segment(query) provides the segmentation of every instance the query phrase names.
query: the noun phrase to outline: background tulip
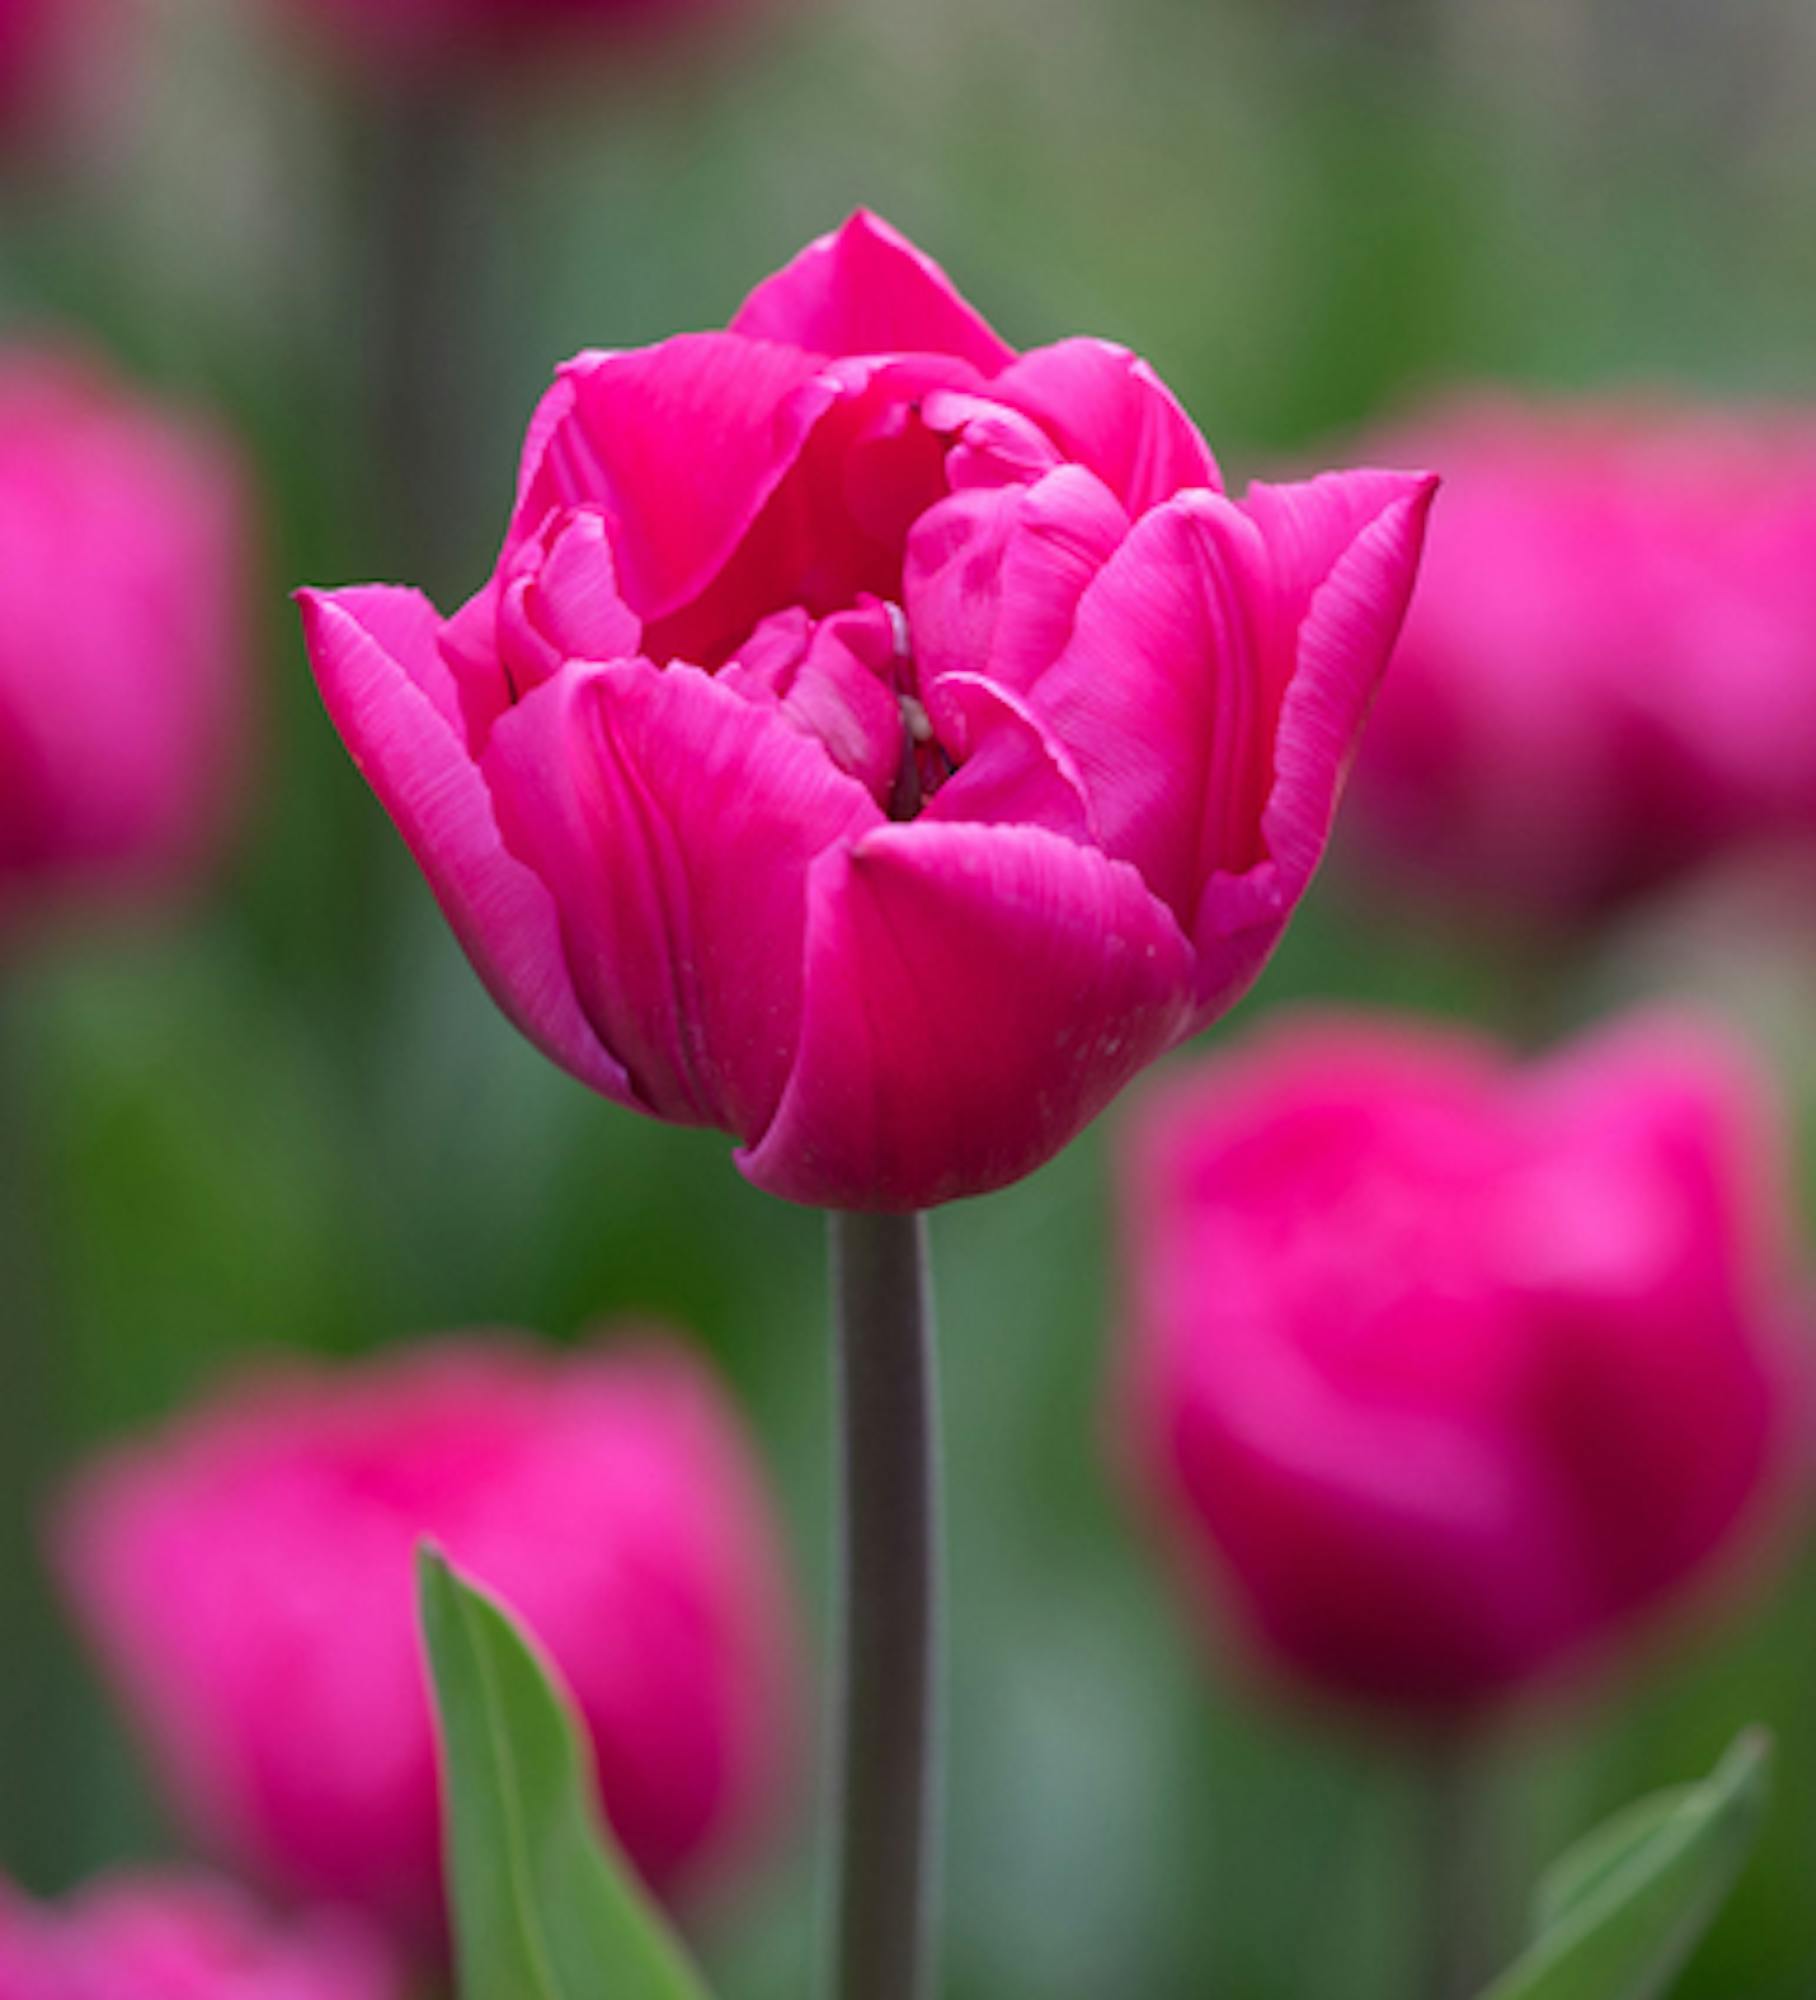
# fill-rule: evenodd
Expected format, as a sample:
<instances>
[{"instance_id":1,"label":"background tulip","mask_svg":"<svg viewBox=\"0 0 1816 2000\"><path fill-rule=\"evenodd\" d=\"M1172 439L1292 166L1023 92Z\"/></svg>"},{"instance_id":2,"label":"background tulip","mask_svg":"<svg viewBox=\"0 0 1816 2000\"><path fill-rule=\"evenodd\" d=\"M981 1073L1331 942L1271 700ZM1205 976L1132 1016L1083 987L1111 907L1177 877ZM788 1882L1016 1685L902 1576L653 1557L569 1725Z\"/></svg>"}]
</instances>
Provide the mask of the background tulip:
<instances>
[{"instance_id":1,"label":"background tulip","mask_svg":"<svg viewBox=\"0 0 1816 2000\"><path fill-rule=\"evenodd\" d=\"M98 116L126 67L120 59L121 36L130 28L125 9L109 0L0 0L0 153L13 155L55 142Z\"/></svg>"},{"instance_id":2,"label":"background tulip","mask_svg":"<svg viewBox=\"0 0 1816 2000\"><path fill-rule=\"evenodd\" d=\"M229 1888L200 1878L147 1876L110 1878L61 1906L39 1906L0 1888L0 2000L402 2000L403 1980L376 1939L346 1915L306 1915L280 1923L265 1917Z\"/></svg>"},{"instance_id":3,"label":"background tulip","mask_svg":"<svg viewBox=\"0 0 1816 2000\"><path fill-rule=\"evenodd\" d=\"M212 1845L280 1888L362 1906L421 1941L439 1936L438 1824L432 1734L414 1620L413 1551L426 1536L526 1620L566 1676L593 1736L605 1809L631 1857L666 1892L746 1835L774 1800L790 1733L792 1640L775 1529L740 1426L701 1367L666 1345L630 1344L560 1360L497 1338L432 1344L337 1379L300 1373L244 1388L94 1469L73 1494L57 1541L68 1590L186 1815Z\"/></svg>"},{"instance_id":4,"label":"background tulip","mask_svg":"<svg viewBox=\"0 0 1816 2000\"><path fill-rule=\"evenodd\" d=\"M1431 1720L1464 1714L1605 1651L1744 1545L1797 1420L1781 1335L1789 1322L1788 1183L1762 1087L1737 1049L1710 1034L1655 1020L1629 1022L1525 1069L1487 1045L1444 1030L1333 1019L1284 1027L1153 1096L1132 1132L1122 1184L1129 1257L1129 1444L1140 1480L1159 1501L1189 1575L1229 1608L1262 1656L1328 1693Z\"/></svg>"},{"instance_id":5,"label":"background tulip","mask_svg":"<svg viewBox=\"0 0 1816 2000\"><path fill-rule=\"evenodd\" d=\"M1421 452L1446 470L1447 496L1416 602L1359 766L1357 828L1384 862L1415 878L1524 914L1577 919L1739 841L1790 835L1816 843L1816 414L1627 404L1524 405L1510 398L1457 403L1387 436L1383 449Z\"/></svg>"},{"instance_id":6,"label":"background tulip","mask_svg":"<svg viewBox=\"0 0 1816 2000\"><path fill-rule=\"evenodd\" d=\"M902 237L862 213L756 289L728 329L570 362L532 420L510 529L493 579L451 620L413 591L376 588L303 596L311 658L333 720L410 845L492 995L547 1054L622 1105L736 1135L742 1171L768 1191L837 1208L920 1208L1017 1179L1062 1147L1144 1064L1230 1006L1257 974L1318 863L1348 758L1411 588L1431 482L1367 471L1225 497L1204 441L1150 369L1122 348L1079 338L1017 355Z\"/></svg>"},{"instance_id":7,"label":"background tulip","mask_svg":"<svg viewBox=\"0 0 1816 2000\"><path fill-rule=\"evenodd\" d=\"M212 432L144 405L87 364L37 352L0 357L0 751L0 924L32 912L97 901L128 903L188 886L216 852L239 788L247 718L249 529L246 486L228 449Z\"/></svg>"}]
</instances>

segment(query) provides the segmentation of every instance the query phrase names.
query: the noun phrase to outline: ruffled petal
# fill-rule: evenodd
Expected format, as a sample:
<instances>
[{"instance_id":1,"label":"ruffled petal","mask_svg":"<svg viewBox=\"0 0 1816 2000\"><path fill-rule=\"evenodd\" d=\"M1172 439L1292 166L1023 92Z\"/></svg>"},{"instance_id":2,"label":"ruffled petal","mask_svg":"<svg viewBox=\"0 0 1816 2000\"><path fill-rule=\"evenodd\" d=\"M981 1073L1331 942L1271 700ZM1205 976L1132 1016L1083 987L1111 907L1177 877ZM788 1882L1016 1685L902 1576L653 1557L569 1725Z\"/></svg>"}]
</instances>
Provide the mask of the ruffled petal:
<instances>
[{"instance_id":1,"label":"ruffled petal","mask_svg":"<svg viewBox=\"0 0 1816 2000\"><path fill-rule=\"evenodd\" d=\"M608 520L622 599L645 623L666 615L695 596L726 562L798 457L809 432L840 394L815 357L725 332L678 336L652 347L625 352L585 354L568 363L534 427L510 546L538 530L552 509L592 505Z\"/></svg>"},{"instance_id":2,"label":"ruffled petal","mask_svg":"<svg viewBox=\"0 0 1816 2000\"><path fill-rule=\"evenodd\" d=\"M1075 841L1098 845L1084 788L1071 759L1023 702L993 681L978 676L951 675L942 683L944 740L959 760L958 769L935 793L920 816L921 821L1041 826Z\"/></svg>"},{"instance_id":3,"label":"ruffled petal","mask_svg":"<svg viewBox=\"0 0 1816 2000\"><path fill-rule=\"evenodd\" d=\"M1253 487L1240 510L1256 535L1237 536L1224 518L1222 541L1241 580L1258 668L1260 714L1271 781L1260 817L1261 860L1243 863L1243 834L1221 818L1223 800L1209 796L1203 850L1206 882L1192 929L1200 960L1200 1000L1206 1018L1231 1003L1255 977L1320 861L1359 734L1388 662L1412 589L1437 480L1428 475L1362 471L1328 474L1303 484Z\"/></svg>"},{"instance_id":4,"label":"ruffled petal","mask_svg":"<svg viewBox=\"0 0 1816 2000\"><path fill-rule=\"evenodd\" d=\"M623 1063L644 1103L662 1117L750 1134L769 1123L798 1040L808 869L818 855L882 822L875 801L774 710L754 704L689 667L660 670L639 661L565 668L499 721L483 762L507 839L551 885L559 907L567 960L587 1015Z\"/></svg>"},{"instance_id":5,"label":"ruffled petal","mask_svg":"<svg viewBox=\"0 0 1816 2000\"><path fill-rule=\"evenodd\" d=\"M1335 474L1295 488L1260 488L1242 505L1208 493L1187 493L1145 514L1080 599L1071 644L1034 689L1032 703L1075 758L1109 851L1132 862L1193 933L1199 952L1201 1018L1229 1004L1254 977L1321 856L1341 783L1411 588L1433 483L1409 475Z\"/></svg>"},{"instance_id":6,"label":"ruffled petal","mask_svg":"<svg viewBox=\"0 0 1816 2000\"><path fill-rule=\"evenodd\" d=\"M588 1025L568 971L553 897L535 873L505 850L487 787L468 752L458 694L436 646L439 618L425 597L413 591L377 587L332 593L299 593L309 656L326 706L351 754L408 844L475 969L505 1014L549 1056L593 1088L622 1103L635 1103L626 1073Z\"/></svg>"},{"instance_id":7,"label":"ruffled petal","mask_svg":"<svg viewBox=\"0 0 1816 2000\"><path fill-rule=\"evenodd\" d=\"M737 1161L754 1184L793 1200L835 1207L906 1210L983 1192L1023 1176L1059 1150L1144 1066L1176 1041L1189 1016L1190 951L1177 926L1131 870L1045 829L928 823L889 827L826 855L812 871L800 1050L773 1124Z\"/></svg>"},{"instance_id":8,"label":"ruffled petal","mask_svg":"<svg viewBox=\"0 0 1816 2000\"><path fill-rule=\"evenodd\" d=\"M1191 920L1203 878L1199 851L1207 796L1240 790L1253 827L1264 797L1269 741L1258 693L1255 651L1239 589L1213 529L1219 514L1235 514L1228 502L1208 496L1171 501L1138 521L1080 598L1069 645L1030 693L1031 704L1076 761L1108 852L1132 863L1183 924Z\"/></svg>"},{"instance_id":9,"label":"ruffled petal","mask_svg":"<svg viewBox=\"0 0 1816 2000\"><path fill-rule=\"evenodd\" d=\"M936 386L976 382L974 370L950 357L914 355L891 359L827 362L812 384L812 394L828 398L797 458L727 560L696 597L646 632L644 649L650 657L716 667L737 652L759 622L797 604L817 618L833 614L867 595L899 602L904 544L914 521L945 494L944 443L915 413L922 398Z\"/></svg>"},{"instance_id":10,"label":"ruffled petal","mask_svg":"<svg viewBox=\"0 0 1816 2000\"><path fill-rule=\"evenodd\" d=\"M750 700L774 703L793 726L822 745L835 764L855 778L881 803L888 799L901 766L904 733L900 705L892 684L897 655L896 619L887 607L875 601L816 623L799 610L767 620L740 655L715 676L719 684Z\"/></svg>"},{"instance_id":11,"label":"ruffled petal","mask_svg":"<svg viewBox=\"0 0 1816 2000\"><path fill-rule=\"evenodd\" d=\"M1078 337L1028 352L991 383L991 396L1037 419L1069 458L1091 468L1135 516L1186 489L1222 490L1217 465L1200 432L1152 368L1133 352L1107 341Z\"/></svg>"},{"instance_id":12,"label":"ruffled petal","mask_svg":"<svg viewBox=\"0 0 1816 2000\"><path fill-rule=\"evenodd\" d=\"M965 360L989 376L1012 361L1014 352L963 298L939 266L879 217L860 209L837 231L820 237L751 293L730 323L732 332L833 357L912 352L952 355Z\"/></svg>"},{"instance_id":13,"label":"ruffled petal","mask_svg":"<svg viewBox=\"0 0 1816 2000\"><path fill-rule=\"evenodd\" d=\"M1029 486L971 490L954 495L926 512L910 535L902 588L918 666L931 705L937 705L940 677L955 673L984 673L1010 691L1027 691L1065 649L1083 592L1128 532L1128 516L1102 483L1083 467L1061 467Z\"/></svg>"}]
</instances>

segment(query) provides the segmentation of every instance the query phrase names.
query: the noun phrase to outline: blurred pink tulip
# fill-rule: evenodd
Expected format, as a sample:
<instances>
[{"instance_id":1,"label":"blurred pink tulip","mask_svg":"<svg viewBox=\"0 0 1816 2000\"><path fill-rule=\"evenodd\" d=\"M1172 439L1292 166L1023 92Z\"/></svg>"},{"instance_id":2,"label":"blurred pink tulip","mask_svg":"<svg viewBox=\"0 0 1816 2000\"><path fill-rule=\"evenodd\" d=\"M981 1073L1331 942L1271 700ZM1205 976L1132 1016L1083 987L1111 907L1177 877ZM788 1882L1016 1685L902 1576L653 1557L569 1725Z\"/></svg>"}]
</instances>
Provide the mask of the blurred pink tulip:
<instances>
[{"instance_id":1,"label":"blurred pink tulip","mask_svg":"<svg viewBox=\"0 0 1816 2000\"><path fill-rule=\"evenodd\" d=\"M404 1982L379 1942L359 1922L339 1913L290 1918L281 1925L263 1916L227 1886L196 1878L151 1876L104 1881L59 1908L35 1905L0 1886L0 2000L403 2000Z\"/></svg>"},{"instance_id":2,"label":"blurred pink tulip","mask_svg":"<svg viewBox=\"0 0 1816 2000\"><path fill-rule=\"evenodd\" d=\"M1714 1031L1649 1018L1613 1028L1529 1069L1448 1029L1341 1020L1288 1024L1156 1092L1132 1129L1122 1186L1129 1257L1128 1434L1136 1477L1158 1501L1189 1579L1229 1608L1261 1657L1327 1693L1434 1721L1462 1716L1543 1678L1589 1665L1746 1546L1802 1422L1790 1356L1789 1177L1761 1081Z\"/></svg>"},{"instance_id":3,"label":"blurred pink tulip","mask_svg":"<svg viewBox=\"0 0 1816 2000\"><path fill-rule=\"evenodd\" d=\"M1384 864L1464 897L1550 918L1577 919L1741 840L1791 834L1816 844L1816 413L1552 406L1485 400L1444 408L1382 441L1383 450L1420 452L1445 470L1446 502L1357 776L1356 831Z\"/></svg>"},{"instance_id":4,"label":"blurred pink tulip","mask_svg":"<svg viewBox=\"0 0 1816 2000\"><path fill-rule=\"evenodd\" d=\"M862 213L756 289L727 330L572 361L535 414L497 574L449 621L416 592L379 587L303 596L310 651L327 706L497 1001L553 1059L621 1105L735 1134L748 1178L792 1200L855 1208L921 1208L1016 1180L1062 1148L1142 1066L1234 1004L1267 958L1321 856L1343 774L1412 584L1431 481L1367 471L1225 497L1205 443L1152 371L1123 348L1079 338L1017 356L904 238Z\"/></svg>"},{"instance_id":5,"label":"blurred pink tulip","mask_svg":"<svg viewBox=\"0 0 1816 2000\"><path fill-rule=\"evenodd\" d=\"M61 1518L58 1545L65 1586L191 1823L212 1846L281 1890L362 1907L418 1943L439 1943L441 1919L437 1791L431 1721L414 1615L413 1552L426 1536L521 1615L565 1675L593 1736L604 1808L628 1852L655 1888L669 1892L759 1829L776 1796L793 1736L794 1630L776 1528L742 1427L705 1371L675 1347L644 1342L560 1358L499 1337L432 1344L336 1378L300 1372L246 1387L90 1472Z\"/></svg>"},{"instance_id":6,"label":"blurred pink tulip","mask_svg":"<svg viewBox=\"0 0 1816 2000\"><path fill-rule=\"evenodd\" d=\"M0 0L0 154L11 155L53 145L92 125L129 67L121 58L125 10L105 0Z\"/></svg>"},{"instance_id":7,"label":"blurred pink tulip","mask_svg":"<svg viewBox=\"0 0 1816 2000\"><path fill-rule=\"evenodd\" d=\"M0 924L94 902L127 905L187 888L215 854L239 791L248 717L248 496L239 468L220 439L138 401L85 365L35 352L0 356Z\"/></svg>"}]
</instances>

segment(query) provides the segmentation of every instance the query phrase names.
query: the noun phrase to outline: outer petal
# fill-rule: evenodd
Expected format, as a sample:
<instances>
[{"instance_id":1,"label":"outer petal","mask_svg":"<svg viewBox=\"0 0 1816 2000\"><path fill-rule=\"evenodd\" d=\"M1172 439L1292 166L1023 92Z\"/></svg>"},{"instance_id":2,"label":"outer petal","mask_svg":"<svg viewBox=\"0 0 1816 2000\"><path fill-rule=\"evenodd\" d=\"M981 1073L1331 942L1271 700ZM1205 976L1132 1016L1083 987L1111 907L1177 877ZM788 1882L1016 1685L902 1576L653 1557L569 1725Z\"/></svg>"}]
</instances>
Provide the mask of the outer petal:
<instances>
[{"instance_id":1,"label":"outer petal","mask_svg":"<svg viewBox=\"0 0 1816 2000\"><path fill-rule=\"evenodd\" d=\"M629 609L647 624L691 599L724 564L797 458L814 424L839 396L815 357L725 332L679 336L652 347L628 352L583 355L570 362L536 418L510 544L535 531L552 509L594 504L611 522L619 588Z\"/></svg>"},{"instance_id":2,"label":"outer petal","mask_svg":"<svg viewBox=\"0 0 1816 2000\"><path fill-rule=\"evenodd\" d=\"M732 332L836 357L916 351L957 356L989 376L1008 364L1015 353L964 299L940 267L880 218L860 209L837 231L819 238L750 294L730 324Z\"/></svg>"},{"instance_id":3,"label":"outer petal","mask_svg":"<svg viewBox=\"0 0 1816 2000\"><path fill-rule=\"evenodd\" d=\"M1071 645L1035 688L1033 703L1075 757L1110 852L1136 863L1151 886L1193 930L1200 957L1201 1019L1230 1003L1256 974L1320 858L1344 773L1410 592L1433 482L1403 474L1331 475L1299 487L1260 489L1242 507L1212 493L1182 495L1144 515L1080 600Z\"/></svg>"},{"instance_id":4,"label":"outer petal","mask_svg":"<svg viewBox=\"0 0 1816 2000\"><path fill-rule=\"evenodd\" d=\"M507 838L550 884L559 906L567 959L589 1019L626 1067L643 1102L663 1117L751 1134L769 1123L799 1035L802 946L809 866L820 853L882 822L876 802L773 708L752 703L693 669L636 662L567 667L498 722L483 762Z\"/></svg>"},{"instance_id":5,"label":"outer petal","mask_svg":"<svg viewBox=\"0 0 1816 2000\"><path fill-rule=\"evenodd\" d=\"M1027 1174L1067 1143L1139 1069L1176 1041L1189 1015L1190 953L1177 926L1131 870L1045 829L923 823L879 830L851 849L831 852L812 871L800 1051L773 1125L738 1161L754 1184L793 1200L837 1207L906 1210L983 1192Z\"/></svg>"},{"instance_id":6,"label":"outer petal","mask_svg":"<svg viewBox=\"0 0 1816 2000\"><path fill-rule=\"evenodd\" d=\"M1259 531L1265 561L1244 563L1244 593L1253 610L1266 696L1278 704L1268 753L1273 777L1260 824L1265 859L1243 875L1230 872L1228 837L1215 829L1222 802L1209 798L1204 854L1208 874L1193 930L1200 961L1200 1000L1205 1019L1233 1002L1256 976L1323 854L1345 777L1410 598L1437 480L1429 475L1365 471L1330 474L1303 484L1252 488L1242 510Z\"/></svg>"},{"instance_id":7,"label":"outer petal","mask_svg":"<svg viewBox=\"0 0 1816 2000\"><path fill-rule=\"evenodd\" d=\"M1140 514L1184 489L1222 490L1217 465L1200 432L1149 364L1123 347L1093 338L1074 338L1032 351L1020 358L991 384L993 397L1038 419L1066 454L1098 474L1132 514Z\"/></svg>"},{"instance_id":8,"label":"outer petal","mask_svg":"<svg viewBox=\"0 0 1816 2000\"><path fill-rule=\"evenodd\" d=\"M1199 849L1207 798L1246 785L1250 826L1259 815L1268 730L1255 648L1241 597L1217 542L1213 522L1230 503L1205 496L1170 502L1138 521L1079 600L1070 644L1032 691L1031 702L1077 763L1109 852L1132 863L1184 924L1191 920L1202 878Z\"/></svg>"},{"instance_id":9,"label":"outer petal","mask_svg":"<svg viewBox=\"0 0 1816 2000\"><path fill-rule=\"evenodd\" d=\"M553 1059L590 1086L622 1104L637 1102L622 1066L600 1042L584 1018L563 952L555 904L545 883L505 849L486 785L467 751L457 692L437 649L438 614L418 592L377 587L339 593L300 593L306 641L323 700L354 759L405 839L480 977L506 1015Z\"/></svg>"}]
</instances>

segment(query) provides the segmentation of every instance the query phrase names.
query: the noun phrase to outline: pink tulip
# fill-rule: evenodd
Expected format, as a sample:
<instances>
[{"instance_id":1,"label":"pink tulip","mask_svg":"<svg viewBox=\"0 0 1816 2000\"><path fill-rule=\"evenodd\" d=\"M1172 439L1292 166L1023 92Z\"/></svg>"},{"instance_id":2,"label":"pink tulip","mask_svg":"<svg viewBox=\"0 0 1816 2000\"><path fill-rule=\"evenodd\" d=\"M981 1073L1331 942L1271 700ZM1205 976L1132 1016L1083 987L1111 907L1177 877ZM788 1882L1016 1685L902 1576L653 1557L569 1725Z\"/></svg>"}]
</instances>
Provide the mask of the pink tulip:
<instances>
[{"instance_id":1,"label":"pink tulip","mask_svg":"<svg viewBox=\"0 0 1816 2000\"><path fill-rule=\"evenodd\" d=\"M60 1908L36 1906L0 1886L0 2000L402 2000L404 1982L380 1943L355 1921L341 1914L308 1916L277 1926L225 1886L200 1879L147 1877L107 1880Z\"/></svg>"},{"instance_id":2,"label":"pink tulip","mask_svg":"<svg viewBox=\"0 0 1816 2000\"><path fill-rule=\"evenodd\" d=\"M1367 471L1225 497L1205 443L1149 367L1121 348L1077 338L1017 356L906 240L862 213L756 289L727 330L570 362L532 420L510 529L493 579L451 620L415 591L375 588L303 596L311 656L328 708L497 1001L552 1058L621 1105L736 1135L742 1171L772 1193L827 1206L909 1210L1013 1182L1055 1153L1145 1064L1228 1008L1256 976L1318 863L1345 768L1411 587L1431 481Z\"/></svg>"},{"instance_id":3,"label":"pink tulip","mask_svg":"<svg viewBox=\"0 0 1816 2000\"><path fill-rule=\"evenodd\" d=\"M0 0L0 153L12 155L67 136L71 129L92 124L112 86L120 81L119 43L125 24L108 0Z\"/></svg>"},{"instance_id":4,"label":"pink tulip","mask_svg":"<svg viewBox=\"0 0 1816 2000\"><path fill-rule=\"evenodd\" d=\"M1154 1095L1133 1130L1122 1183L1130 1258L1128 1437L1139 1480L1156 1499L1190 1583L1224 1607L1262 1659L1326 1693L1428 1719L1453 1718L1598 1659L1748 1547L1797 1421L1782 1335L1791 1322L1787 1171L1760 1078L1714 1033L1656 1019L1626 1023L1530 1068L1449 1029L1337 1020L1283 1026Z\"/></svg>"},{"instance_id":5,"label":"pink tulip","mask_svg":"<svg viewBox=\"0 0 1816 2000\"><path fill-rule=\"evenodd\" d=\"M774 1801L792 1731L793 1636L776 1529L741 1426L703 1369L659 1342L558 1359L499 1338L424 1346L337 1378L300 1371L237 1392L94 1469L76 1489L59 1524L60 1565L73 1604L147 1738L175 1800L207 1843L280 1890L362 1907L422 1944L439 1941L441 1910L435 1749L414 1613L413 1552L428 1537L522 1616L565 1675L593 1736L604 1808L629 1854L656 1888L672 1892L755 1831Z\"/></svg>"},{"instance_id":6,"label":"pink tulip","mask_svg":"<svg viewBox=\"0 0 1816 2000\"><path fill-rule=\"evenodd\" d=\"M226 446L211 433L142 404L86 366L38 354L0 356L0 924L89 902L133 903L188 887L219 848L238 789L247 719L249 538L245 484Z\"/></svg>"},{"instance_id":7,"label":"pink tulip","mask_svg":"<svg viewBox=\"0 0 1816 2000\"><path fill-rule=\"evenodd\" d=\"M1421 451L1446 470L1447 501L1358 776L1357 826L1386 864L1464 897L1556 918L1579 918L1741 840L1792 834L1816 845L1816 414L1538 406L1483 400L1440 410L1392 438L1386 449Z\"/></svg>"}]
</instances>

